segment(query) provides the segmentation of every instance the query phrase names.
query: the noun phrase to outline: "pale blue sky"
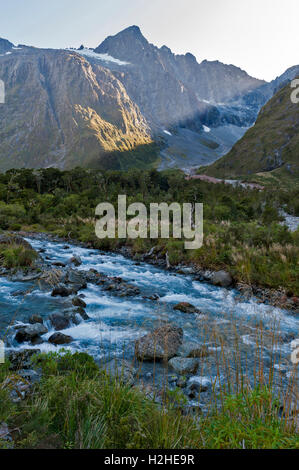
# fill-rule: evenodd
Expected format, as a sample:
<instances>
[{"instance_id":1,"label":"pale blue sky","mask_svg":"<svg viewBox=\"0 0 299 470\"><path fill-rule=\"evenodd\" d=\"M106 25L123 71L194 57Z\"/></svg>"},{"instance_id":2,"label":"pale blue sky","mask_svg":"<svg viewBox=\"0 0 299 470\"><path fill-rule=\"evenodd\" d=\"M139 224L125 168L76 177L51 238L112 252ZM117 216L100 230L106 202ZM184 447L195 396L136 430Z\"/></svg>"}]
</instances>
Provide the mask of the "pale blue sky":
<instances>
[{"instance_id":1,"label":"pale blue sky","mask_svg":"<svg viewBox=\"0 0 299 470\"><path fill-rule=\"evenodd\" d=\"M299 63L299 0L293 0L69 0L13 0L0 0L0 37L7 38L16 44L21 43L42 47L61 48L83 44L89 47L96 47L106 36L115 34L126 27L134 24L139 25L146 38L151 42L159 46L165 44L176 53L192 52L199 62L204 59L213 60L217 59L226 63L232 63L243 68L252 75L270 80L283 72L286 68Z\"/></svg>"}]
</instances>

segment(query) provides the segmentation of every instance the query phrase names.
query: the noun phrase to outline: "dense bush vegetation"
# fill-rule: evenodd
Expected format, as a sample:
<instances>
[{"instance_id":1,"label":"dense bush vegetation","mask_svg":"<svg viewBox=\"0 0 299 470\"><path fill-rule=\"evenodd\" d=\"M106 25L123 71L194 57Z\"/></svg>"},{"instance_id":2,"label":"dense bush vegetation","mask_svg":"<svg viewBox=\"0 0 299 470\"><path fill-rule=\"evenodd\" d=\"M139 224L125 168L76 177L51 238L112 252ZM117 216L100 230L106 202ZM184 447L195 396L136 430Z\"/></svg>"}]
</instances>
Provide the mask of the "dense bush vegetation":
<instances>
[{"instance_id":1,"label":"dense bush vegetation","mask_svg":"<svg viewBox=\"0 0 299 470\"><path fill-rule=\"evenodd\" d=\"M147 449L208 448L299 448L298 434L294 434L292 426L278 419L277 404L268 388L260 388L226 397L221 409L215 410L207 417L183 414L181 405L174 400L168 401L162 406L149 399L135 387L131 388L112 379L99 369L91 357L83 353L69 354L62 356L53 353L34 357L36 366L42 369L42 381L35 385L33 392L24 400L14 405L9 396L9 388L5 387L5 379L13 374L9 371L9 363L0 368L0 422L6 422L14 431L14 447L19 448L73 448L106 449L143 448ZM10 445L0 440L0 449Z\"/></svg>"},{"instance_id":2,"label":"dense bush vegetation","mask_svg":"<svg viewBox=\"0 0 299 470\"><path fill-rule=\"evenodd\" d=\"M277 190L277 188L268 188L264 191L248 190L223 184L216 185L197 180L187 181L182 172L169 170L164 172L133 170L127 172L86 170L79 168L63 172L53 168L42 170L12 170L0 175L0 230L26 230L45 231L91 243L96 247L106 249L115 249L124 244L130 245L135 253L144 253L157 244L162 253L168 251L171 263L186 262L196 263L203 268L229 270L236 280L276 288L282 287L292 295L299 295L298 277L298 248L299 232L291 233L278 223L282 220L278 212L282 206L292 215L299 215L298 190ZM106 201L116 204L119 194L126 194L128 203L143 202L149 207L150 202L204 202L204 245L201 249L193 251L185 251L182 241L173 239L165 240L98 240L94 235L95 209L98 203Z\"/></svg>"}]
</instances>

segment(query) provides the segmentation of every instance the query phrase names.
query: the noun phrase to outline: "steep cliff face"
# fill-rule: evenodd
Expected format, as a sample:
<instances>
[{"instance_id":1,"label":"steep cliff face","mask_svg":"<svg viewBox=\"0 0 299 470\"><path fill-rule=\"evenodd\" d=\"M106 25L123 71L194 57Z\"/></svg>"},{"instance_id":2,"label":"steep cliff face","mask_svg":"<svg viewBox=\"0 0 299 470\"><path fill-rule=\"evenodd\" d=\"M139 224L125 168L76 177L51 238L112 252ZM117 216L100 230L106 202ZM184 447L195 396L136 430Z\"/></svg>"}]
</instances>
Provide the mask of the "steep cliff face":
<instances>
[{"instance_id":1,"label":"steep cliff face","mask_svg":"<svg viewBox=\"0 0 299 470\"><path fill-rule=\"evenodd\" d=\"M292 179L298 179L299 175L299 104L294 104L291 100L291 94L293 90L288 83L283 89L279 90L261 111L256 123L234 147L228 154L209 167L206 171L207 175L222 177L237 177L235 176L247 177L254 174L263 174L269 178L268 176Z\"/></svg>"},{"instance_id":2,"label":"steep cliff face","mask_svg":"<svg viewBox=\"0 0 299 470\"><path fill-rule=\"evenodd\" d=\"M72 52L23 48L0 58L0 76L6 87L6 103L2 106L0 116L0 165L2 169L17 167L41 167L56 166L64 168L80 165L98 164L113 152L131 150L138 146L152 143L149 128L137 105L132 102L121 82L108 70L99 65L91 64L82 57Z\"/></svg>"}]
</instances>

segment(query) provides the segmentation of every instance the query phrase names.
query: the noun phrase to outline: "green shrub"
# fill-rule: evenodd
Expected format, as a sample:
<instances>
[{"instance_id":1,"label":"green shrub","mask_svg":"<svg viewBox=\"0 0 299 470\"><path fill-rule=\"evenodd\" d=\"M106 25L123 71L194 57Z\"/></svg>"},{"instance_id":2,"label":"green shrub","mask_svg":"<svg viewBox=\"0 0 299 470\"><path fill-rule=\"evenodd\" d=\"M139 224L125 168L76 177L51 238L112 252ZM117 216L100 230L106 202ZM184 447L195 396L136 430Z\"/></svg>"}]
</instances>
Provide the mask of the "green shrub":
<instances>
[{"instance_id":1,"label":"green shrub","mask_svg":"<svg viewBox=\"0 0 299 470\"><path fill-rule=\"evenodd\" d=\"M38 258L38 254L33 250L19 245L11 244L10 246L6 245L0 246L0 262L4 267L9 268L29 267L33 266L34 262Z\"/></svg>"}]
</instances>

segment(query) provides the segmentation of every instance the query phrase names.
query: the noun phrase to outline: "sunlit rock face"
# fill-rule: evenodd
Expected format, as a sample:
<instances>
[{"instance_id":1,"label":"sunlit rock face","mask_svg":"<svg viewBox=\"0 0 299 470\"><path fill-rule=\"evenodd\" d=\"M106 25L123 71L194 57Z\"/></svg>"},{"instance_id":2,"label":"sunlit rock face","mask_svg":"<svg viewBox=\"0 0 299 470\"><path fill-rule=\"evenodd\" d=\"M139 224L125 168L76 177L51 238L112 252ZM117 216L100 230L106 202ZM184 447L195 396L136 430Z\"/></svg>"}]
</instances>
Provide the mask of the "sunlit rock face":
<instances>
[{"instance_id":1,"label":"sunlit rock face","mask_svg":"<svg viewBox=\"0 0 299 470\"><path fill-rule=\"evenodd\" d=\"M86 165L93 160L101 160L110 152L130 150L136 146L151 143L151 137L149 128L137 105L129 97L122 83L107 69L98 64L92 64L76 53L56 50L44 50L24 47L0 58L0 77L5 82L6 94L6 103L2 107L0 117L0 169L16 167L42 167L55 166L66 168L78 165Z\"/></svg>"}]
</instances>

